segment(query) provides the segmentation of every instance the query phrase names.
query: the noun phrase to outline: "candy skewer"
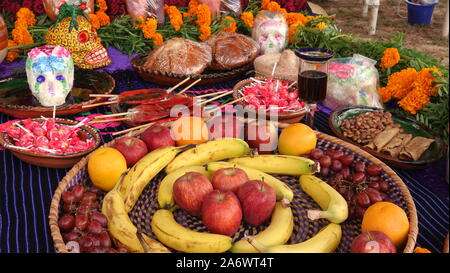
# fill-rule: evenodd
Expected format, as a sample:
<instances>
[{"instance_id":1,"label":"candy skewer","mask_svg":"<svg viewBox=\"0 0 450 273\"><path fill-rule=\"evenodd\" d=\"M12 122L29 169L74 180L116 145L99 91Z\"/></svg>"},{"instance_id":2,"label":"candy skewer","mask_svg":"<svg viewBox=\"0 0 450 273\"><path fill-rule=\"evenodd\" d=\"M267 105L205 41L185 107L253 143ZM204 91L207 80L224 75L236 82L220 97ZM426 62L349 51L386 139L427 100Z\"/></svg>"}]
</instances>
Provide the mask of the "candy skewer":
<instances>
[{"instance_id":1,"label":"candy skewer","mask_svg":"<svg viewBox=\"0 0 450 273\"><path fill-rule=\"evenodd\" d=\"M183 84L191 78L189 77L187 77L187 78L180 82L174 86L168 89L167 88L167 93L170 93L171 92Z\"/></svg>"},{"instance_id":2,"label":"candy skewer","mask_svg":"<svg viewBox=\"0 0 450 273\"><path fill-rule=\"evenodd\" d=\"M184 89L177 94L180 95L187 91L187 90L202 80L200 77L199 79L195 81L188 86Z\"/></svg>"}]
</instances>

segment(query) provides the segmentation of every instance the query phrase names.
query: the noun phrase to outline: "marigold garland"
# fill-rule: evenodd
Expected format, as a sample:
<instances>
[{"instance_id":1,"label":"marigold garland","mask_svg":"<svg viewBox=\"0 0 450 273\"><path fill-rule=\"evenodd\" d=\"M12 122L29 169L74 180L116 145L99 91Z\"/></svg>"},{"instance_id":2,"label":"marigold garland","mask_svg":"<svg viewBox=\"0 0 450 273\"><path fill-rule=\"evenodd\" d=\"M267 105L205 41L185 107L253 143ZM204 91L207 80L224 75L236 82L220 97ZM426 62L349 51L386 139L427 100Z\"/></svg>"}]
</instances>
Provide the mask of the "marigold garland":
<instances>
[{"instance_id":1,"label":"marigold garland","mask_svg":"<svg viewBox=\"0 0 450 273\"><path fill-rule=\"evenodd\" d=\"M180 30L182 25L183 25L183 18L180 12L177 8L176 6L172 6L164 5L164 10L165 12L168 16L170 20L170 23L175 30L175 31L179 31Z\"/></svg>"},{"instance_id":2,"label":"marigold garland","mask_svg":"<svg viewBox=\"0 0 450 273\"><path fill-rule=\"evenodd\" d=\"M242 21L243 21L245 25L249 27L253 27L254 23L254 16L252 12L242 12L240 17Z\"/></svg>"},{"instance_id":3,"label":"marigold garland","mask_svg":"<svg viewBox=\"0 0 450 273\"><path fill-rule=\"evenodd\" d=\"M400 55L397 48L387 48L384 52L382 57L381 60L381 65L382 71L386 71L386 69L390 67L391 68L397 64L400 60Z\"/></svg>"},{"instance_id":4,"label":"marigold garland","mask_svg":"<svg viewBox=\"0 0 450 273\"><path fill-rule=\"evenodd\" d=\"M230 16L226 16L222 18L222 22L224 22L226 24L228 21L228 26L225 26L222 31L227 32L235 32L237 28L237 24L234 18Z\"/></svg>"}]
</instances>

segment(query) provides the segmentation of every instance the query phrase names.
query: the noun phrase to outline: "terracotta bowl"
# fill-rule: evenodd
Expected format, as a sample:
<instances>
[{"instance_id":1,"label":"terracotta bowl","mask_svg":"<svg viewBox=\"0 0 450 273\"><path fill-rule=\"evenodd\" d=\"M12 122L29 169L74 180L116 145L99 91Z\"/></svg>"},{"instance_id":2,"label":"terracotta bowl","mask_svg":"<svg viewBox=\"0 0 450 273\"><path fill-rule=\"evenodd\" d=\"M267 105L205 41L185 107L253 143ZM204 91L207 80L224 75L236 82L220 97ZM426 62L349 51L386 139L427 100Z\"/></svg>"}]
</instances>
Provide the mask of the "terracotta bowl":
<instances>
[{"instance_id":1,"label":"terracotta bowl","mask_svg":"<svg viewBox=\"0 0 450 273\"><path fill-rule=\"evenodd\" d=\"M101 139L97 131L93 128L84 124L83 126L79 127L79 137L82 141L90 138L95 140L94 146L86 150L76 153L57 155L28 151L27 151L7 146L10 145L14 145L10 137L5 133L0 133L0 144L10 151L15 156L25 162L37 166L51 168L69 168L73 166L85 156L96 149L101 144ZM66 119L56 118L56 124L76 125L79 122ZM43 122L45 120L41 118L34 118L33 121Z\"/></svg>"},{"instance_id":2,"label":"terracotta bowl","mask_svg":"<svg viewBox=\"0 0 450 273\"><path fill-rule=\"evenodd\" d=\"M307 112L306 109L300 109L299 111L295 112L282 112L278 113L278 120L279 122L288 123L293 124L291 123L296 123L300 122ZM234 86L233 91L233 99L235 100L241 98L241 94L239 92L241 89L248 85L252 83L254 81L251 79L247 79L239 82ZM236 103L238 104L245 108L248 104L247 105L244 101L240 101ZM297 85L294 85L290 90L290 91L295 92L297 92ZM261 80L265 80L265 78L263 77L258 77L255 79ZM248 107L247 107L251 112L255 113L253 109ZM269 115L265 115L266 119L270 119Z\"/></svg>"}]
</instances>

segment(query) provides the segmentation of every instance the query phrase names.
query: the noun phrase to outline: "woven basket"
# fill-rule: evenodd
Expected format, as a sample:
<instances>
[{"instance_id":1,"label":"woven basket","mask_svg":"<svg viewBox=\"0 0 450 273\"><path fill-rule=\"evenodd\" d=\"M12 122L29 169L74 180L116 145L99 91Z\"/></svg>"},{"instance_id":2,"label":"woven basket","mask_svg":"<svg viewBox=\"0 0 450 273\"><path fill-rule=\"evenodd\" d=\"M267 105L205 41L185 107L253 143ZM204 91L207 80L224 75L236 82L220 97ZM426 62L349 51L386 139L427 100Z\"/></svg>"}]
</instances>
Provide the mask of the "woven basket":
<instances>
[{"instance_id":1,"label":"woven basket","mask_svg":"<svg viewBox=\"0 0 450 273\"><path fill-rule=\"evenodd\" d=\"M418 230L418 222L416 208L409 191L404 183L393 170L379 160L353 145L328 135L318 132L318 147L324 149L333 148L342 150L346 153L355 155L355 159L364 162L371 162L379 165L383 168L382 177L392 185L388 193L394 202L405 210L409 218L410 228L406 245L403 252L411 253L415 247ZM295 224L293 233L288 244L298 243L310 238L329 222L324 219L313 221L309 220L306 213L308 209L319 209L319 207L310 197L303 193L298 182L298 177L288 176L276 176L287 184L294 192L295 197L291 203ZM60 201L62 192L75 184L88 183L87 164L88 157L84 158L69 171L60 183L54 194L50 209L49 222L53 240L57 252L68 253L57 223L60 212ZM162 171L146 187L129 215L132 222L142 231L154 238L150 225L153 213L158 209L156 197L158 186L165 175ZM354 238L360 234L361 220L356 219L342 223L343 236L336 252L347 253ZM177 222L193 230L200 231L207 231L200 219L189 215L181 210L176 210L174 214ZM266 228L268 224L255 228L243 223L239 229L233 237L233 241L243 238L244 232L253 235ZM129 134L136 137L144 130L139 130ZM110 146L112 142L105 144L105 146Z\"/></svg>"}]
</instances>

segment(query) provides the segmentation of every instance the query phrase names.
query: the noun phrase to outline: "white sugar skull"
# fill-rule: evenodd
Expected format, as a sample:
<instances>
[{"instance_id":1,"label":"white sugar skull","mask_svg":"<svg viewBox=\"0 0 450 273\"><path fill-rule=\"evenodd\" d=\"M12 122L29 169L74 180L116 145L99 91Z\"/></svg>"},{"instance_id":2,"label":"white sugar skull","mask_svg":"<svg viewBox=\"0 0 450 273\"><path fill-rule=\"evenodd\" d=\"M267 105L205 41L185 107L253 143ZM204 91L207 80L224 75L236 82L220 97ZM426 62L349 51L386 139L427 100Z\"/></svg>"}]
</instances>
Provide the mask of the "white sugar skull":
<instances>
[{"instance_id":1,"label":"white sugar skull","mask_svg":"<svg viewBox=\"0 0 450 273\"><path fill-rule=\"evenodd\" d=\"M263 54L279 53L283 51L287 44L288 26L284 14L275 12L268 11L264 11L256 16L254 26L252 32L252 38L259 43L261 50Z\"/></svg>"},{"instance_id":2,"label":"white sugar skull","mask_svg":"<svg viewBox=\"0 0 450 273\"><path fill-rule=\"evenodd\" d=\"M28 53L28 57L26 63L26 70L28 83L34 97L38 100L40 104L47 107L54 106L58 106L64 104L67 96L70 92L73 86L74 74L74 64L69 51L63 47L48 45L34 48Z\"/></svg>"}]
</instances>

